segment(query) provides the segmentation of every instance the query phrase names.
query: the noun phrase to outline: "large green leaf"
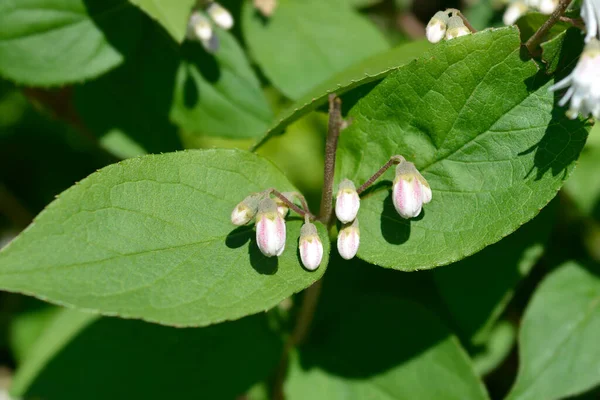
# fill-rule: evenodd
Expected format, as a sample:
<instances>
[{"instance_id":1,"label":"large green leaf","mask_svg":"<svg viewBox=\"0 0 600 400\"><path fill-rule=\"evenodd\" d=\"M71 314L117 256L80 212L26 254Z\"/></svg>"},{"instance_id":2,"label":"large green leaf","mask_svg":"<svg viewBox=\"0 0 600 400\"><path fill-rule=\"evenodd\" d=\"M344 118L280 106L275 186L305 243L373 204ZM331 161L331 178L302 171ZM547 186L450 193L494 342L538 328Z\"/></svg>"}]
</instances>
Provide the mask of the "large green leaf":
<instances>
[{"instance_id":1,"label":"large green leaf","mask_svg":"<svg viewBox=\"0 0 600 400\"><path fill-rule=\"evenodd\" d=\"M279 115L275 124L271 126L266 134L254 147L256 149L266 142L271 136L281 133L292 123L310 112L327 103L329 93L335 93L339 96L365 84L380 80L401 66L421 55L432 46L427 40L408 43L369 58L350 67L328 79L301 97Z\"/></svg>"},{"instance_id":2,"label":"large green leaf","mask_svg":"<svg viewBox=\"0 0 600 400\"><path fill-rule=\"evenodd\" d=\"M382 34L368 21L349 8L337 6L335 2L317 0L285 0L280 2L273 16L266 20L254 8L251 2L245 2L242 15L242 27L246 41L255 59L265 74L279 90L292 99L297 99L309 92L312 88L351 65L379 52L386 50L388 46Z\"/></svg>"},{"instance_id":3,"label":"large green leaf","mask_svg":"<svg viewBox=\"0 0 600 400\"><path fill-rule=\"evenodd\" d=\"M374 189L364 196L359 214L361 230L361 246L357 256L377 265L408 271L439 266L459 260L501 239L535 216L553 197L571 171L588 134L585 122L565 118L563 109L554 107L554 95L547 90L552 81L537 69L535 62L521 59L518 31L514 27L486 31L440 44L421 58L390 75L349 112L355 122L341 134L336 179L349 178L361 185L394 154L401 154L415 163L430 184L433 191L433 200L416 219L404 220L394 210L389 190L394 170L388 171Z\"/></svg>"},{"instance_id":4,"label":"large green leaf","mask_svg":"<svg viewBox=\"0 0 600 400\"><path fill-rule=\"evenodd\" d=\"M465 339L476 345L481 345L486 341L492 327L512 297L515 289L522 278L527 275L542 254L553 225L556 208L549 205L541 214L509 236L477 253L445 268L436 269L433 274L436 284L453 319Z\"/></svg>"},{"instance_id":5,"label":"large green leaf","mask_svg":"<svg viewBox=\"0 0 600 400\"><path fill-rule=\"evenodd\" d=\"M347 311L330 317L328 329L320 329L315 343L301 350L300 357L293 360L285 388L286 398L291 400L308 398L316 400L391 399L403 400L422 399L444 399L453 400L484 399L488 398L483 385L476 376L468 358L456 339L439 320L419 304L386 296L371 295L356 298L349 302Z\"/></svg>"},{"instance_id":6,"label":"large green leaf","mask_svg":"<svg viewBox=\"0 0 600 400\"><path fill-rule=\"evenodd\" d=\"M197 0L128 0L132 3L136 5L153 18L159 22L176 41L182 42L186 34L187 24L192 8Z\"/></svg>"},{"instance_id":7,"label":"large green leaf","mask_svg":"<svg viewBox=\"0 0 600 400\"><path fill-rule=\"evenodd\" d=\"M286 250L280 258L265 258L258 249L251 226L234 229L230 222L230 215L235 205L250 193L272 187L285 191L294 189L283 174L269 162L253 154L235 150L205 150L140 157L109 166L93 174L62 194L39 215L30 227L0 253L0 289L25 293L56 303L111 315L138 318L169 325L184 326L199 326L237 318L266 310L290 295L303 289L321 277L325 269L329 247L325 228L318 224L325 249L323 264L316 272L307 272L300 264L297 248L301 219L288 221Z\"/></svg>"},{"instance_id":8,"label":"large green leaf","mask_svg":"<svg viewBox=\"0 0 600 400\"><path fill-rule=\"evenodd\" d=\"M140 321L101 318L72 310L65 310L55 318L36 343L31 353L17 372L11 390L18 396L51 400L107 399L122 400L136 399L199 398L229 400L243 394L255 383L268 377L277 363L281 349L281 342L268 328L264 316L255 316L202 329L176 329L148 324Z\"/></svg>"},{"instance_id":9,"label":"large green leaf","mask_svg":"<svg viewBox=\"0 0 600 400\"><path fill-rule=\"evenodd\" d=\"M572 262L564 265L547 277L537 289L526 311L519 336L520 346L520 366L517 380L507 399L512 400L552 400L574 395L585 391L600 383L600 269L596 264L588 268Z\"/></svg>"},{"instance_id":10,"label":"large green leaf","mask_svg":"<svg viewBox=\"0 0 600 400\"><path fill-rule=\"evenodd\" d=\"M125 53L133 49L140 36L140 20L138 12L125 0L17 0L19 1L0 1L0 75L19 83L40 86L57 85L80 81L98 76L123 62Z\"/></svg>"},{"instance_id":11,"label":"large green leaf","mask_svg":"<svg viewBox=\"0 0 600 400\"><path fill-rule=\"evenodd\" d=\"M243 138L262 136L272 120L272 113L258 81L242 49L231 34L221 30L217 32L221 45L219 51L214 55L208 54L199 43L186 42L179 47L151 21L146 20L143 26L144 35L137 52L129 57L124 65L111 73L78 89L76 98L78 107L87 126L101 137L116 131L126 134L148 152L173 151L181 146L176 136L178 127L190 134Z\"/></svg>"}]
</instances>

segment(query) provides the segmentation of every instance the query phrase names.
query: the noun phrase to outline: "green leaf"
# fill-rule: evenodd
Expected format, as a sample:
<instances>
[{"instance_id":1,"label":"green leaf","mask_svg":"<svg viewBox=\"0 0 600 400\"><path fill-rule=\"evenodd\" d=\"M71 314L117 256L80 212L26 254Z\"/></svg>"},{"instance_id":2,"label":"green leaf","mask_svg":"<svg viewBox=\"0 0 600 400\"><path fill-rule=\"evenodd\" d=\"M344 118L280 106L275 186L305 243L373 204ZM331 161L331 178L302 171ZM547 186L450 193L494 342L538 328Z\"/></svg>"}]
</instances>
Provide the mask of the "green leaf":
<instances>
[{"instance_id":1,"label":"green leaf","mask_svg":"<svg viewBox=\"0 0 600 400\"><path fill-rule=\"evenodd\" d=\"M76 94L76 105L86 124L99 138L118 132L127 136L147 152L155 153L180 149L181 144L177 136L179 128L190 134L221 136L235 138L247 138L261 136L272 121L272 113L256 77L239 45L231 34L220 29L217 33L222 45L216 55L210 55L197 43L187 42L179 47L151 21L146 20L143 26L144 36L136 53L131 55L123 66L100 79L78 88Z\"/></svg>"},{"instance_id":2,"label":"green leaf","mask_svg":"<svg viewBox=\"0 0 600 400\"><path fill-rule=\"evenodd\" d=\"M521 18L519 18L516 24L519 28L521 40L523 43L529 39L549 18L549 16L538 12L529 12ZM549 30L545 38L546 40L550 40L566 30L571 26L568 22L558 21Z\"/></svg>"},{"instance_id":3,"label":"green leaf","mask_svg":"<svg viewBox=\"0 0 600 400\"><path fill-rule=\"evenodd\" d=\"M583 50L584 44L583 36L580 29L576 28L570 28L562 32L552 39L546 42L541 44L543 52L541 57L547 66L547 73L551 74L557 71L569 70L574 67Z\"/></svg>"},{"instance_id":4,"label":"green leaf","mask_svg":"<svg viewBox=\"0 0 600 400\"><path fill-rule=\"evenodd\" d=\"M401 154L416 164L433 189L433 200L416 219L404 220L395 211L390 194L393 169L386 173L376 187L363 197L360 212L361 246L357 255L372 264L407 271L434 267L458 261L501 239L535 216L553 197L571 171L587 136L586 122L566 119L563 108L554 110L554 95L547 90L552 82L538 70L534 62L521 60L518 31L513 27L486 31L440 44L421 58L390 75L354 107L349 114L355 122L340 137L336 179L348 178L361 185L394 154Z\"/></svg>"},{"instance_id":5,"label":"green leaf","mask_svg":"<svg viewBox=\"0 0 600 400\"><path fill-rule=\"evenodd\" d=\"M297 100L277 117L277 122L269 128L266 134L254 147L255 149L261 146L273 136L282 132L295 121L328 102L328 95L335 92L339 96L365 84L381 80L396 69L421 55L432 46L428 41L418 41L402 45L380 54L371 57L348 68L314 88Z\"/></svg>"},{"instance_id":6,"label":"green leaf","mask_svg":"<svg viewBox=\"0 0 600 400\"><path fill-rule=\"evenodd\" d=\"M335 2L316 0L288 0L280 2L273 16L266 20L256 11L250 2L245 2L242 14L242 27L246 41L256 61L274 86L291 99L299 98L324 81L353 64L363 60L388 48L385 38L371 23L349 8L337 6Z\"/></svg>"},{"instance_id":7,"label":"green leaf","mask_svg":"<svg viewBox=\"0 0 600 400\"><path fill-rule=\"evenodd\" d=\"M385 296L370 295L356 298L348 304L348 310L329 319L330 324L314 333L318 338L313 345L304 347L299 357L293 358L285 389L287 399L341 400L364 399L436 399L441 398L451 400L488 399L483 385L476 376L468 358L455 337L426 309L416 303Z\"/></svg>"},{"instance_id":8,"label":"green leaf","mask_svg":"<svg viewBox=\"0 0 600 400\"><path fill-rule=\"evenodd\" d=\"M541 256L553 225L556 207L548 206L541 214L509 236L477 253L445 268L436 269L433 274L438 289L454 321L466 339L476 345L481 345L486 341L492 327L510 300L520 280L529 273L531 269Z\"/></svg>"},{"instance_id":9,"label":"green leaf","mask_svg":"<svg viewBox=\"0 0 600 400\"><path fill-rule=\"evenodd\" d=\"M230 222L231 211L247 194L273 187L285 192L294 189L281 172L269 162L253 154L236 150L207 150L164 154L130 159L98 171L63 193L39 215L28 229L0 252L0 289L21 292L52 302L109 315L138 318L173 326L201 326L241 317L269 309L288 296L305 288L321 277L327 264L329 245L325 228L318 224L325 251L322 266L315 272L307 272L300 264L297 248L301 219L288 221L286 250L280 258L265 258L257 248L252 227L235 228Z\"/></svg>"},{"instance_id":10,"label":"green leaf","mask_svg":"<svg viewBox=\"0 0 600 400\"><path fill-rule=\"evenodd\" d=\"M0 2L0 75L22 84L41 86L60 85L84 80L96 77L121 64L126 53L133 49L140 37L140 22L139 13L124 0L20 0Z\"/></svg>"},{"instance_id":11,"label":"green leaf","mask_svg":"<svg viewBox=\"0 0 600 400\"><path fill-rule=\"evenodd\" d=\"M600 383L600 348L598 340L600 336L600 270L596 264L588 268L573 262L564 265L547 277L539 286L526 310L519 336L520 348L520 364L517 380L507 399L514 400L538 399L548 400L557 399L581 393Z\"/></svg>"},{"instance_id":12,"label":"green leaf","mask_svg":"<svg viewBox=\"0 0 600 400\"><path fill-rule=\"evenodd\" d=\"M570 178L566 181L564 189L574 202L580 212L588 216L595 215L600 221L600 180L596 178L600 175L600 125L596 124L590 133L590 137L578 160L577 167Z\"/></svg>"},{"instance_id":13,"label":"green leaf","mask_svg":"<svg viewBox=\"0 0 600 400\"><path fill-rule=\"evenodd\" d=\"M21 364L28 355L39 337L45 329L54 318L59 311L59 307L48 307L22 313L13 318L10 327L9 336L11 349L18 363Z\"/></svg>"},{"instance_id":14,"label":"green leaf","mask_svg":"<svg viewBox=\"0 0 600 400\"><path fill-rule=\"evenodd\" d=\"M188 21L192 8L196 2L195 0L179 0L175 1L169 0L128 0L137 6L161 24L172 37L178 42L183 42L186 33Z\"/></svg>"},{"instance_id":15,"label":"green leaf","mask_svg":"<svg viewBox=\"0 0 600 400\"><path fill-rule=\"evenodd\" d=\"M490 329L489 337L485 343L478 350L473 357L473 366L478 375L482 377L487 375L492 372L502 364L510 354L515 344L516 336L516 328L509 322L505 321L501 321Z\"/></svg>"},{"instance_id":16,"label":"green leaf","mask_svg":"<svg viewBox=\"0 0 600 400\"><path fill-rule=\"evenodd\" d=\"M282 345L279 340L268 328L264 316L256 316L201 329L176 329L148 324L140 321L101 318L71 310L63 310L38 340L34 351L18 371L14 379L12 390L16 395L31 398L74 400L84 399L95 400L105 399L124 400L141 398L150 400L155 399L182 398L231 399L243 394L256 382L266 378L277 364Z\"/></svg>"}]
</instances>

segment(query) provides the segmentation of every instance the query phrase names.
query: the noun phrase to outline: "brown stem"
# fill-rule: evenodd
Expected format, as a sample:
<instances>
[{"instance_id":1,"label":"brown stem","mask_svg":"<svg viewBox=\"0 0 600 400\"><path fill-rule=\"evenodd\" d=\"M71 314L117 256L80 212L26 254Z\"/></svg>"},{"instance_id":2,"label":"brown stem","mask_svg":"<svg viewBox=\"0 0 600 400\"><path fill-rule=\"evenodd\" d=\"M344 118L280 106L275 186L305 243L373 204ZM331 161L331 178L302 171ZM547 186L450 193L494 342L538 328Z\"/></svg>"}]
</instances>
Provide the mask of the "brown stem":
<instances>
[{"instance_id":1,"label":"brown stem","mask_svg":"<svg viewBox=\"0 0 600 400\"><path fill-rule=\"evenodd\" d=\"M341 112L341 100L334 94L329 94L329 116L328 133L326 141L324 173L324 181L322 193L320 212L319 218L325 225L330 226L333 207L332 201L333 195L333 186L337 146L339 137L343 123Z\"/></svg>"},{"instance_id":2,"label":"brown stem","mask_svg":"<svg viewBox=\"0 0 600 400\"><path fill-rule=\"evenodd\" d=\"M303 204L304 210L299 207L292 202L288 199L281 193L275 189L272 188L267 190L267 192L273 194L285 203L289 208L297 213L303 217L307 216L313 220L317 219L309 210L305 202L302 198L301 201Z\"/></svg>"},{"instance_id":3,"label":"brown stem","mask_svg":"<svg viewBox=\"0 0 600 400\"><path fill-rule=\"evenodd\" d=\"M534 55L538 45L542 42L549 31L560 19L570 4L571 4L572 0L560 0L559 4L554 11L550 16L546 22L535 32L533 36L528 39L525 45L530 55Z\"/></svg>"},{"instance_id":4,"label":"brown stem","mask_svg":"<svg viewBox=\"0 0 600 400\"><path fill-rule=\"evenodd\" d=\"M570 24L579 29L585 29L585 24L582 18L571 18L564 16L562 16L558 19L562 22L564 22Z\"/></svg>"},{"instance_id":5,"label":"brown stem","mask_svg":"<svg viewBox=\"0 0 600 400\"><path fill-rule=\"evenodd\" d=\"M461 18L466 27L473 33L476 33L477 31L470 23L466 17L460 12L458 14Z\"/></svg>"},{"instance_id":6,"label":"brown stem","mask_svg":"<svg viewBox=\"0 0 600 400\"><path fill-rule=\"evenodd\" d=\"M390 160L383 165L377 172L357 189L357 193L360 194L373 184L380 176L388 170L391 166L399 163L399 162L404 159L400 156L392 156Z\"/></svg>"}]
</instances>

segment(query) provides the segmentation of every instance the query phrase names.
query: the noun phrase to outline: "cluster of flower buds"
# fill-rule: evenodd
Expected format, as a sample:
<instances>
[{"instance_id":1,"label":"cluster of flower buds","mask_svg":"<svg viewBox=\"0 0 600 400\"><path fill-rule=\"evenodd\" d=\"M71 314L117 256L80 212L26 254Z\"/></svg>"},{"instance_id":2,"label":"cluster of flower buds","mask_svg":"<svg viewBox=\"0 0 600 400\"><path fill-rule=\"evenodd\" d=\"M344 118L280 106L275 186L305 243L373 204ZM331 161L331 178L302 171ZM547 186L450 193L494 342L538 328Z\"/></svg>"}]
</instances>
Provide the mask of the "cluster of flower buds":
<instances>
[{"instance_id":1,"label":"cluster of flower buds","mask_svg":"<svg viewBox=\"0 0 600 400\"><path fill-rule=\"evenodd\" d=\"M555 10L558 4L558 0L512 0L503 15L503 21L505 25L512 25L523 15L529 11L534 10L549 15Z\"/></svg>"},{"instance_id":2,"label":"cluster of flower buds","mask_svg":"<svg viewBox=\"0 0 600 400\"><path fill-rule=\"evenodd\" d=\"M337 244L338 251L342 258L349 260L353 258L357 253L360 242L360 235L357 216L360 205L360 199L354 183L347 179L343 179L339 185L336 198L335 211L336 217L343 225L338 235Z\"/></svg>"},{"instance_id":3,"label":"cluster of flower buds","mask_svg":"<svg viewBox=\"0 0 600 400\"><path fill-rule=\"evenodd\" d=\"M470 29L466 26L463 19L460 14L460 11L453 9L447 9L449 10L437 12L430 20L426 28L426 35L428 40L432 43L437 43L444 39L448 40L467 35L471 33Z\"/></svg>"},{"instance_id":4,"label":"cluster of flower buds","mask_svg":"<svg viewBox=\"0 0 600 400\"><path fill-rule=\"evenodd\" d=\"M279 194L274 198L270 197L274 190L265 190L267 191L252 194L248 196L233 209L231 216L231 221L234 225L241 226L248 224L255 218L256 240L259 250L267 257L279 256L283 253L286 243L286 228L285 219L289 212L290 206L296 207L291 200L302 197L298 192L287 192ZM299 249L301 260L307 270L316 270L321 263L323 255L323 246L315 225L310 222L308 210L304 209L305 222L301 229L299 241Z\"/></svg>"},{"instance_id":5,"label":"cluster of flower buds","mask_svg":"<svg viewBox=\"0 0 600 400\"><path fill-rule=\"evenodd\" d=\"M213 23L219 27L227 30L233 27L234 21L232 15L222 6L218 3L213 1L205 1L201 0L191 13L188 21L187 38L191 40L198 40L208 52L215 53L219 48L219 42L218 38L215 34L213 27Z\"/></svg>"},{"instance_id":6,"label":"cluster of flower buds","mask_svg":"<svg viewBox=\"0 0 600 400\"><path fill-rule=\"evenodd\" d=\"M572 119L576 118L579 113L586 117L591 114L596 118L600 118L600 41L594 37L588 41L580 58L572 73L562 80L551 87L550 90L555 91L569 87L566 93L559 103L560 106L565 106L570 100L570 106L566 116Z\"/></svg>"}]
</instances>

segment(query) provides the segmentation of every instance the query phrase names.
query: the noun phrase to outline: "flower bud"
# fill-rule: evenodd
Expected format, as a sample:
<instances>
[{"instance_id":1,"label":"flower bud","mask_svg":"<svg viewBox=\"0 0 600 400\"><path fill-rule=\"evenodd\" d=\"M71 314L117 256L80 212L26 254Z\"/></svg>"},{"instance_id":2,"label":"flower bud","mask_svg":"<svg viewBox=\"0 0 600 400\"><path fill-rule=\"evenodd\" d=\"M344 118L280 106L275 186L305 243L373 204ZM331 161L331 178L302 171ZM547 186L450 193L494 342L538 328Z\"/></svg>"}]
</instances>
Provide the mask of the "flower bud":
<instances>
[{"instance_id":1,"label":"flower bud","mask_svg":"<svg viewBox=\"0 0 600 400\"><path fill-rule=\"evenodd\" d=\"M446 33L447 25L449 18L447 12L439 11L432 17L428 24L426 28L426 35L429 42L433 43L437 43L443 39Z\"/></svg>"},{"instance_id":2,"label":"flower bud","mask_svg":"<svg viewBox=\"0 0 600 400\"><path fill-rule=\"evenodd\" d=\"M456 15L449 18L448 23L448 28L446 32L446 37L445 35L446 40L450 40L459 37L467 35L471 33L469 29L465 26L463 21L461 17Z\"/></svg>"},{"instance_id":3,"label":"flower bud","mask_svg":"<svg viewBox=\"0 0 600 400\"><path fill-rule=\"evenodd\" d=\"M235 225L240 226L245 225L252 220L256 214L258 210L258 206L260 198L260 194L255 193L248 196L233 209L231 216L231 222Z\"/></svg>"},{"instance_id":4,"label":"flower bud","mask_svg":"<svg viewBox=\"0 0 600 400\"><path fill-rule=\"evenodd\" d=\"M254 0L253 3L255 8L259 10L263 16L267 17L271 17L273 14L277 5L277 0Z\"/></svg>"},{"instance_id":5,"label":"flower bud","mask_svg":"<svg viewBox=\"0 0 600 400\"><path fill-rule=\"evenodd\" d=\"M342 223L347 223L351 222L356 218L360 205L360 199L353 182L345 178L339 185L336 200L335 210L336 216Z\"/></svg>"},{"instance_id":6,"label":"flower bud","mask_svg":"<svg viewBox=\"0 0 600 400\"><path fill-rule=\"evenodd\" d=\"M274 199L277 205L277 210L280 215L284 218L288 216L289 209L288 205L281 199L277 197ZM290 201L292 201L294 194L293 192L285 192L281 194Z\"/></svg>"},{"instance_id":7,"label":"flower bud","mask_svg":"<svg viewBox=\"0 0 600 400\"><path fill-rule=\"evenodd\" d=\"M270 198L266 198L260 201L258 209L256 228L256 238L259 249L264 255L268 257L281 255L285 247L286 235L286 230L284 218L277 212L277 206L274 200Z\"/></svg>"},{"instance_id":8,"label":"flower bud","mask_svg":"<svg viewBox=\"0 0 600 400\"><path fill-rule=\"evenodd\" d=\"M508 6L503 16L503 23L506 25L511 25L515 23L518 19L528 11L528 6L521 1L515 1Z\"/></svg>"},{"instance_id":9,"label":"flower bud","mask_svg":"<svg viewBox=\"0 0 600 400\"><path fill-rule=\"evenodd\" d=\"M213 35L213 30L209 19L202 13L198 11L194 11L190 16L188 24L188 28L187 37L190 39L196 39L202 41L209 41Z\"/></svg>"},{"instance_id":10,"label":"flower bud","mask_svg":"<svg viewBox=\"0 0 600 400\"><path fill-rule=\"evenodd\" d=\"M217 2L212 2L207 6L206 11L215 23L215 24L224 29L229 29L233 27L234 21L232 16L227 9L226 9Z\"/></svg>"},{"instance_id":11,"label":"flower bud","mask_svg":"<svg viewBox=\"0 0 600 400\"><path fill-rule=\"evenodd\" d=\"M416 217L420 214L423 204L431 202L432 196L432 192L428 183L425 179L418 171L412 162L403 161L396 167L396 176L394 180L392 197L395 208L401 217L408 219Z\"/></svg>"},{"instance_id":12,"label":"flower bud","mask_svg":"<svg viewBox=\"0 0 600 400\"><path fill-rule=\"evenodd\" d=\"M355 219L352 223L344 226L342 228L339 232L337 240L337 246L338 252L343 259L349 260L353 258L357 253L359 247L360 241L360 233L358 225L358 219Z\"/></svg>"},{"instance_id":13,"label":"flower bud","mask_svg":"<svg viewBox=\"0 0 600 400\"><path fill-rule=\"evenodd\" d=\"M307 222L302 227L300 232L299 249L301 260L305 268L312 271L316 270L319 266L322 260L323 254L323 246L318 234L317 228L314 224Z\"/></svg>"}]
</instances>

